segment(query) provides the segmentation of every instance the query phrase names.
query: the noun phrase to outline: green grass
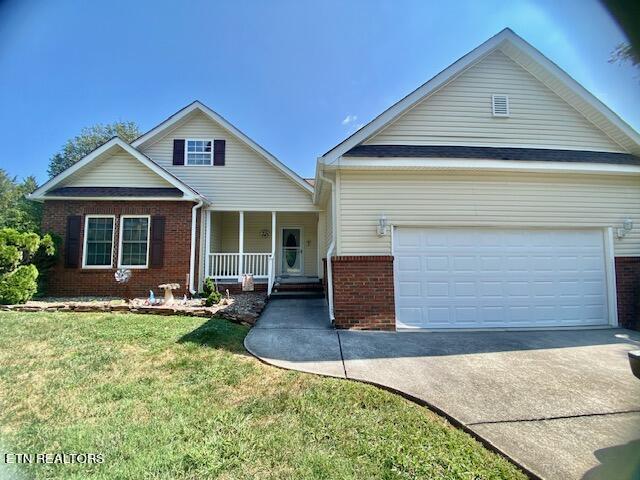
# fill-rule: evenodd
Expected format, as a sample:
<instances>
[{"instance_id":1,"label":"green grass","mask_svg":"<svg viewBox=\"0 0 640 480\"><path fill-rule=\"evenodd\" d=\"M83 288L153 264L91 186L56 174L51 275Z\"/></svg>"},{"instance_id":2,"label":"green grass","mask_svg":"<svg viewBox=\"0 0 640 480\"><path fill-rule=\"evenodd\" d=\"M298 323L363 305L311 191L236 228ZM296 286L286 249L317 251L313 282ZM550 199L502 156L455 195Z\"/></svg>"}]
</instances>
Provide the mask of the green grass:
<instances>
[{"instance_id":1,"label":"green grass","mask_svg":"<svg viewBox=\"0 0 640 480\"><path fill-rule=\"evenodd\" d=\"M398 396L364 384L281 370L263 364L247 354L241 344L248 329L222 320L134 315L1 313L0 318L0 452L102 452L106 462L93 465L29 465L18 468L21 478L240 479L244 478L337 479L453 478L473 479L525 478L515 467L433 413ZM0 478L9 471L0 463Z\"/></svg>"}]
</instances>

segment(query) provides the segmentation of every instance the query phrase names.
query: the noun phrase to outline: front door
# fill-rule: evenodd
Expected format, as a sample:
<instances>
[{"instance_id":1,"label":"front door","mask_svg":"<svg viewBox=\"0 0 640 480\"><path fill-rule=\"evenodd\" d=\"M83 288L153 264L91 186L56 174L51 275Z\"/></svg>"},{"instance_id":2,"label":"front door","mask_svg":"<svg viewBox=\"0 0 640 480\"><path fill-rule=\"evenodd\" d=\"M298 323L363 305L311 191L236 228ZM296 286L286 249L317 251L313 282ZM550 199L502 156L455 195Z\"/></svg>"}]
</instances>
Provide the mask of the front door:
<instances>
[{"instance_id":1,"label":"front door","mask_svg":"<svg viewBox=\"0 0 640 480\"><path fill-rule=\"evenodd\" d=\"M299 275L303 273L303 265L302 256L303 252L301 247L302 243L301 228L282 228L282 274L293 275Z\"/></svg>"}]
</instances>

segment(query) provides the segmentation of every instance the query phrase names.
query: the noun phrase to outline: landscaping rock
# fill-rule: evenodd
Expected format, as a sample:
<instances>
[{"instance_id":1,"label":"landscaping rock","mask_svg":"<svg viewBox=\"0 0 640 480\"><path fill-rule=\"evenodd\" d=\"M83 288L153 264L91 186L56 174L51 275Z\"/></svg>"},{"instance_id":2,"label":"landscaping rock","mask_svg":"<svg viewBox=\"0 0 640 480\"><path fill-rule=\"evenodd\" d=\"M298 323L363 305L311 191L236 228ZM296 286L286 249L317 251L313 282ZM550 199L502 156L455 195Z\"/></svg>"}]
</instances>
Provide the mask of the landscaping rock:
<instances>
[{"instance_id":1,"label":"landscaping rock","mask_svg":"<svg viewBox=\"0 0 640 480\"><path fill-rule=\"evenodd\" d=\"M38 312L42 311L51 312L59 311L68 312L106 312L137 313L167 316L174 315L181 315L208 318L217 316L233 322L251 326L255 323L266 304L267 298L266 294L259 292L244 292L221 300L218 304L211 307L205 307L203 299L190 299L185 302L175 301L170 305L149 305L147 299L140 298L132 300L128 303L121 299L110 297L88 297L44 298L28 302L22 305L1 305L0 309L24 312Z\"/></svg>"}]
</instances>

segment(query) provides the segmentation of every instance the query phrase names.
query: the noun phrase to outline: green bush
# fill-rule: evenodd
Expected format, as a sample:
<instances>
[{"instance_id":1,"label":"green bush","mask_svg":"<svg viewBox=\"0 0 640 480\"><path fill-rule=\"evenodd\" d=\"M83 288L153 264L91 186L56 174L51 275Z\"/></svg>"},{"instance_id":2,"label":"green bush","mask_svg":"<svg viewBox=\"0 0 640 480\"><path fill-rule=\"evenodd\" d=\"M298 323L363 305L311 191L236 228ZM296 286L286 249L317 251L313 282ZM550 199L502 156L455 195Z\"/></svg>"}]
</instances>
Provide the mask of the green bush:
<instances>
[{"instance_id":1,"label":"green bush","mask_svg":"<svg viewBox=\"0 0 640 480\"><path fill-rule=\"evenodd\" d=\"M21 265L16 269L0 278L0 302L3 304L14 304L23 303L30 299L35 293L37 289L37 285L38 269L33 265Z\"/></svg>"},{"instance_id":2,"label":"green bush","mask_svg":"<svg viewBox=\"0 0 640 480\"><path fill-rule=\"evenodd\" d=\"M214 289L207 297L205 301L205 306L210 307L216 304L220 301L222 297L221 293Z\"/></svg>"},{"instance_id":3,"label":"green bush","mask_svg":"<svg viewBox=\"0 0 640 480\"><path fill-rule=\"evenodd\" d=\"M204 282L203 287L203 296L208 299L209 295L211 295L212 292L216 291L216 287L214 279L210 277L207 277Z\"/></svg>"},{"instance_id":4,"label":"green bush","mask_svg":"<svg viewBox=\"0 0 640 480\"><path fill-rule=\"evenodd\" d=\"M2 228L0 232L0 304L7 304L23 303L31 298L37 290L38 268L31 263L37 251L44 256L54 255L55 247L52 239L48 234L41 238L37 233L21 232L11 228Z\"/></svg>"}]
</instances>

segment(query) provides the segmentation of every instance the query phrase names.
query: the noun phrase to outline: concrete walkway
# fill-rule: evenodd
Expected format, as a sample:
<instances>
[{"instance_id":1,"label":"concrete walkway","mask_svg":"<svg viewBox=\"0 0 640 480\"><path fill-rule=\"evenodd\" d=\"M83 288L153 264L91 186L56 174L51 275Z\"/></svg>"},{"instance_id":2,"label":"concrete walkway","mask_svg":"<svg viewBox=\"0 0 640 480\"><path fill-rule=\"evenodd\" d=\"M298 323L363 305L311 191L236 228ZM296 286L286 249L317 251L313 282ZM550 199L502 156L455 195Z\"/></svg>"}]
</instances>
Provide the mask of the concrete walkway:
<instances>
[{"instance_id":1,"label":"concrete walkway","mask_svg":"<svg viewBox=\"0 0 640 480\"><path fill-rule=\"evenodd\" d=\"M640 381L630 373L626 352L640 347L640 333L621 329L518 332L409 333L338 331L330 327L324 299L308 300L278 300L270 302L258 322L245 339L245 346L252 354L276 366L308 372L375 383L407 394L445 413L531 471L543 478L614 478L623 480L640 474Z\"/></svg>"}]
</instances>

